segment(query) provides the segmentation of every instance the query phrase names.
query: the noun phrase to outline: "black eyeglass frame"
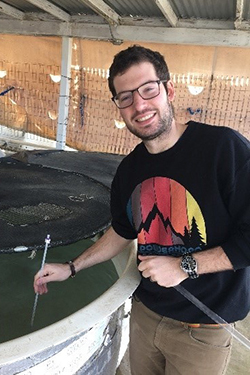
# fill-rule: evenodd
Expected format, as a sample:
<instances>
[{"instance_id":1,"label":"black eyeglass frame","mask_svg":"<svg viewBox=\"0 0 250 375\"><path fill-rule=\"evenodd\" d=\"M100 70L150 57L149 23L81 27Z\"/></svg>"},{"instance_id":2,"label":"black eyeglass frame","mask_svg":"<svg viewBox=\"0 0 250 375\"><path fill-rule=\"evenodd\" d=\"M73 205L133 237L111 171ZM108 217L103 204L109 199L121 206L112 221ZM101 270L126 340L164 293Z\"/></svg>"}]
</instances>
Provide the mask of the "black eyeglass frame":
<instances>
[{"instance_id":1,"label":"black eyeglass frame","mask_svg":"<svg viewBox=\"0 0 250 375\"><path fill-rule=\"evenodd\" d=\"M111 99L119 109L124 109L130 107L134 102L134 97L133 93L136 91L137 91L140 96L143 100L148 100L152 99L156 97L160 94L160 83L165 83L169 81L167 80L162 80L158 79L160 80L151 80L147 82L144 83L135 89L131 90L123 91L116 95L111 98ZM140 93L138 90L143 86L150 83L157 83L158 85L159 90L157 94L153 96L148 98L144 98ZM123 107L120 107L116 101L117 100L119 95L125 93L129 93L133 94L131 95L132 100L131 104L127 105Z\"/></svg>"}]
</instances>

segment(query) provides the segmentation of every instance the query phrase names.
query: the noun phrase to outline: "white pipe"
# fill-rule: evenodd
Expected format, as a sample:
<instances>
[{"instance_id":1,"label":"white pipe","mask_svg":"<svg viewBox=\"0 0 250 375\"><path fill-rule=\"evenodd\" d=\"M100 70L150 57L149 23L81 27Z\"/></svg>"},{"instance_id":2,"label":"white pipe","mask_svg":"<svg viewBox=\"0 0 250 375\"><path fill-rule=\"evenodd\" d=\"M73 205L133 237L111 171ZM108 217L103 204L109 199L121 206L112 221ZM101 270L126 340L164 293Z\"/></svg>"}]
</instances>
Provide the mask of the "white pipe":
<instances>
[{"instance_id":1,"label":"white pipe","mask_svg":"<svg viewBox=\"0 0 250 375\"><path fill-rule=\"evenodd\" d=\"M69 105L70 91L71 69L72 47L72 38L62 37L62 50L61 73L60 94L59 101L59 105L58 112L59 110L57 129L56 148L61 150L65 150L66 140L66 136L68 120Z\"/></svg>"}]
</instances>

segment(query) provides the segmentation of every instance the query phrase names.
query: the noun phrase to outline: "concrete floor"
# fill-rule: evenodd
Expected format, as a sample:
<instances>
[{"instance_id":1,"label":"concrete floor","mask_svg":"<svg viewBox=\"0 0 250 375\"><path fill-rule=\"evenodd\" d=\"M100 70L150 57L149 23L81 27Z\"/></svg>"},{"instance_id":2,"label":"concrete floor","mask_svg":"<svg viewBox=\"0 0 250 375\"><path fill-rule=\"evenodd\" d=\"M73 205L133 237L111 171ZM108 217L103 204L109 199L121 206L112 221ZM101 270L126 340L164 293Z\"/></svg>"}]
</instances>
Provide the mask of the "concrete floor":
<instances>
[{"instance_id":1,"label":"concrete floor","mask_svg":"<svg viewBox=\"0 0 250 375\"><path fill-rule=\"evenodd\" d=\"M235 339L234 338L232 354L229 366L226 375L250 375L250 350L242 344ZM117 370L116 375L131 375L129 364L129 354L127 350L121 363ZM236 325L236 329L247 338L250 340L250 313L247 318ZM189 374L182 374L185 375L191 375ZM215 375L217 374L212 374Z\"/></svg>"}]
</instances>

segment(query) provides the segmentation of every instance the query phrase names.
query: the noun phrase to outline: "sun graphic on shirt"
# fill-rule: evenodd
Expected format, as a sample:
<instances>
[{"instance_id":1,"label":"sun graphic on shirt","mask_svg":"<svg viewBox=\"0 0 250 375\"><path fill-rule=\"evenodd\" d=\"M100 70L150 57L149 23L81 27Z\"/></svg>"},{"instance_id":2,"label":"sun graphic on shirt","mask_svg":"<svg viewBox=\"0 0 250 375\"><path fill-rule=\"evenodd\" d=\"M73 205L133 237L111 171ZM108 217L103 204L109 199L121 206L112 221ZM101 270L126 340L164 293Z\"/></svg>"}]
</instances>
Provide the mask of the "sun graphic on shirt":
<instances>
[{"instance_id":1,"label":"sun graphic on shirt","mask_svg":"<svg viewBox=\"0 0 250 375\"><path fill-rule=\"evenodd\" d=\"M153 243L162 246L184 245L188 248L192 247L203 246L206 244L207 239L205 222L200 208L197 202L187 189L174 180L164 177L154 177L144 181L138 185L133 192L127 206L127 213L131 223L135 228L138 234L138 244L146 244Z\"/></svg>"}]
</instances>

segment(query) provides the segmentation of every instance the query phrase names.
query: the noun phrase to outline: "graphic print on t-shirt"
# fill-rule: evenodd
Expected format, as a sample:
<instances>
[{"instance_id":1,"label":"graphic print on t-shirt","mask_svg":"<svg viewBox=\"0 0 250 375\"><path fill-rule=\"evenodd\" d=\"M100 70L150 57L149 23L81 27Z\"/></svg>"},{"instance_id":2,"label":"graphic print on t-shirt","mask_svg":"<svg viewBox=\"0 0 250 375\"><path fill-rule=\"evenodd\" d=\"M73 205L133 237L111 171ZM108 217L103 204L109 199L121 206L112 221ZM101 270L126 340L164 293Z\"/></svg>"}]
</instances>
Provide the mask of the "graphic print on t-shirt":
<instances>
[{"instance_id":1,"label":"graphic print on t-shirt","mask_svg":"<svg viewBox=\"0 0 250 375\"><path fill-rule=\"evenodd\" d=\"M206 244L206 230L203 216L199 206L191 194L180 184L174 180L164 177L154 177L144 181L138 185L133 192L127 205L127 214L131 223L135 228L138 234L138 250L140 254L147 255L170 255L177 256L202 250Z\"/></svg>"}]
</instances>

